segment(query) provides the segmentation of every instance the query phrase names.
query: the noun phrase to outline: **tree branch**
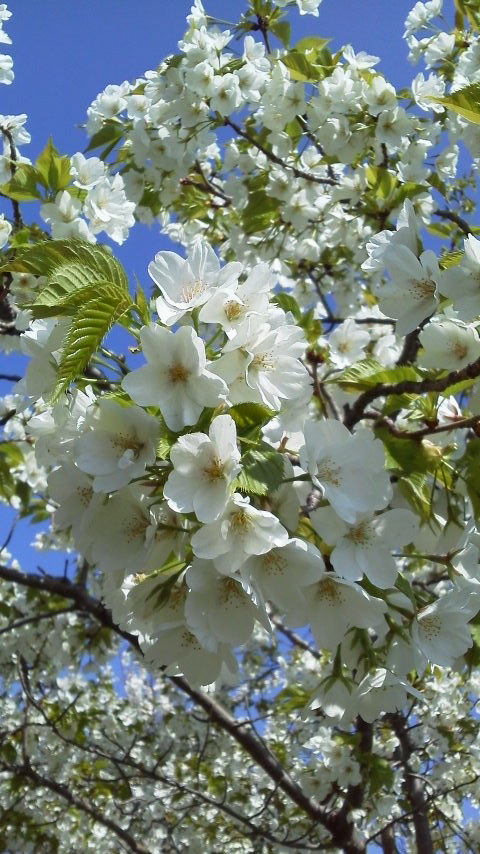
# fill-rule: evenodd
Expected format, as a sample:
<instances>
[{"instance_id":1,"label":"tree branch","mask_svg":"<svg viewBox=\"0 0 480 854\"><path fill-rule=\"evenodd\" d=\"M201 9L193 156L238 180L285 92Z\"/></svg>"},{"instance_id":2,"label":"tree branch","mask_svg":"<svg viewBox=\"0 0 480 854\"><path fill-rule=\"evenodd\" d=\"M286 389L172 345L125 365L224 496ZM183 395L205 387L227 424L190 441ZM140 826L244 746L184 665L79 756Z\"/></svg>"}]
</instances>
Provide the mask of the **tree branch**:
<instances>
[{"instance_id":1,"label":"tree branch","mask_svg":"<svg viewBox=\"0 0 480 854\"><path fill-rule=\"evenodd\" d=\"M407 380L394 384L380 384L363 392L352 406L346 404L344 423L350 429L362 419L366 406L379 397L384 397L394 394L414 393L421 394L431 391L443 391L450 386L468 379L476 379L480 374L480 358L460 370L449 372L446 376L436 379L428 379L417 381Z\"/></svg>"},{"instance_id":2,"label":"tree branch","mask_svg":"<svg viewBox=\"0 0 480 854\"><path fill-rule=\"evenodd\" d=\"M292 165L287 163L268 149L252 136L229 118L225 118L224 124L231 127L237 134L249 142L266 156L268 160L285 169L292 171L295 176L303 179L309 182L317 183L323 185L336 185L337 182L329 178L322 178L311 173L306 172Z\"/></svg>"}]
</instances>

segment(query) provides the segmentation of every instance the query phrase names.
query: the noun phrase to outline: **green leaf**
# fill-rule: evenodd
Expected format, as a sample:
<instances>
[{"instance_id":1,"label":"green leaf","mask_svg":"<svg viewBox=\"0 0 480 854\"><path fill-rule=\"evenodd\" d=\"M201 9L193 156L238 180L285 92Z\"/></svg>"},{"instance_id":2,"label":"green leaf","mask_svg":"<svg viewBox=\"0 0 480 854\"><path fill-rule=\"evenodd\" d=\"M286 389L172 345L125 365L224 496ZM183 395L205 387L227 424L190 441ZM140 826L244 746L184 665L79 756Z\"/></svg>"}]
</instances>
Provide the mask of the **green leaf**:
<instances>
[{"instance_id":1,"label":"green leaf","mask_svg":"<svg viewBox=\"0 0 480 854\"><path fill-rule=\"evenodd\" d=\"M246 207L242 213L242 217L244 229L247 235L253 234L266 229L277 222L280 205L280 201L270 196L263 190L259 190L251 193Z\"/></svg>"},{"instance_id":2,"label":"green leaf","mask_svg":"<svg viewBox=\"0 0 480 854\"><path fill-rule=\"evenodd\" d=\"M407 477L400 477L398 483L399 490L422 520L426 521L431 518L432 513L431 502L431 487L428 481L428 475L418 472L414 472Z\"/></svg>"},{"instance_id":3,"label":"green leaf","mask_svg":"<svg viewBox=\"0 0 480 854\"><path fill-rule=\"evenodd\" d=\"M380 756L370 753L368 756L368 787L370 796L373 796L385 789L389 792L394 784L395 772L390 761Z\"/></svg>"},{"instance_id":4,"label":"green leaf","mask_svg":"<svg viewBox=\"0 0 480 854\"><path fill-rule=\"evenodd\" d=\"M111 120L107 120L99 131L93 135L85 152L89 152L99 148L105 147L100 156L104 160L122 138L124 130L123 125L119 122Z\"/></svg>"},{"instance_id":5,"label":"green leaf","mask_svg":"<svg viewBox=\"0 0 480 854\"><path fill-rule=\"evenodd\" d=\"M30 201L39 200L43 198L41 193L37 185L39 176L35 168L29 164L22 164L18 166L12 179L1 187L1 192L10 198L17 201Z\"/></svg>"},{"instance_id":6,"label":"green leaf","mask_svg":"<svg viewBox=\"0 0 480 854\"><path fill-rule=\"evenodd\" d=\"M296 322L300 322L303 315L302 310L298 304L297 300L289 293L282 291L281 292L274 294L272 301L286 312L290 312Z\"/></svg>"},{"instance_id":7,"label":"green leaf","mask_svg":"<svg viewBox=\"0 0 480 854\"><path fill-rule=\"evenodd\" d=\"M476 520L480 518L480 480L479 476L480 466L480 438L474 438L469 441L464 455L458 463L459 468L463 474L468 495L471 500Z\"/></svg>"},{"instance_id":8,"label":"green leaf","mask_svg":"<svg viewBox=\"0 0 480 854\"><path fill-rule=\"evenodd\" d=\"M236 425L237 433L240 435L250 434L252 430L258 430L267 424L277 414L263 404L253 403L241 403L234 406L229 409L229 413Z\"/></svg>"},{"instance_id":9,"label":"green leaf","mask_svg":"<svg viewBox=\"0 0 480 854\"><path fill-rule=\"evenodd\" d=\"M98 279L109 280L123 288L128 288L128 279L123 267L114 257L108 247L101 244L91 244L80 240L70 239L68 240L49 240L36 243L17 255L15 259L6 260L0 267L0 271L17 272L27 272L47 277L68 262L79 262L85 269L87 275L91 275L86 271L92 271Z\"/></svg>"},{"instance_id":10,"label":"green leaf","mask_svg":"<svg viewBox=\"0 0 480 854\"><path fill-rule=\"evenodd\" d=\"M464 252L460 250L454 250L452 251L443 253L439 259L439 265L442 270L451 268L459 265L461 261L464 256Z\"/></svg>"},{"instance_id":11,"label":"green leaf","mask_svg":"<svg viewBox=\"0 0 480 854\"><path fill-rule=\"evenodd\" d=\"M413 365L405 365L386 369L378 362L370 357L356 363L329 381L340 386L343 390L355 392L367 390L381 384L396 384L405 381L417 381L421 376Z\"/></svg>"},{"instance_id":12,"label":"green leaf","mask_svg":"<svg viewBox=\"0 0 480 854\"><path fill-rule=\"evenodd\" d=\"M299 40L294 46L294 50L305 54L310 51L321 51L330 43L331 39L329 38L322 38L313 34L312 36L307 36Z\"/></svg>"},{"instance_id":13,"label":"green leaf","mask_svg":"<svg viewBox=\"0 0 480 854\"><path fill-rule=\"evenodd\" d=\"M137 287L135 297L135 303L136 309L142 321L146 325L150 324L151 319L151 315L149 306L149 302L146 296L144 291L137 281Z\"/></svg>"},{"instance_id":14,"label":"green leaf","mask_svg":"<svg viewBox=\"0 0 480 854\"><path fill-rule=\"evenodd\" d=\"M398 180L396 176L390 173L388 169L378 166L368 166L366 170L366 178L369 186L379 199L385 200L390 197L393 191L398 184Z\"/></svg>"},{"instance_id":15,"label":"green leaf","mask_svg":"<svg viewBox=\"0 0 480 854\"><path fill-rule=\"evenodd\" d=\"M235 482L235 488L243 492L261 496L269 494L277 489L283 481L284 473L284 457L265 443L261 443L258 447L249 449L241 460L243 468Z\"/></svg>"},{"instance_id":16,"label":"green leaf","mask_svg":"<svg viewBox=\"0 0 480 854\"><path fill-rule=\"evenodd\" d=\"M124 269L107 248L99 244L92 245L88 243L76 240L65 241L55 240L35 244L18 253L16 257L5 262L0 269L10 271L29 272L46 278L46 282L40 290L36 299L29 307L36 318L74 314L77 308L94 297L96 288L107 283L121 295L128 294L128 279Z\"/></svg>"},{"instance_id":17,"label":"green leaf","mask_svg":"<svg viewBox=\"0 0 480 854\"><path fill-rule=\"evenodd\" d=\"M57 374L57 384L52 398L54 402L83 371L113 324L134 305L128 293L122 292L109 282L105 282L96 286L96 296L81 304L73 319L64 346Z\"/></svg>"},{"instance_id":18,"label":"green leaf","mask_svg":"<svg viewBox=\"0 0 480 854\"><path fill-rule=\"evenodd\" d=\"M291 78L294 80L302 82L318 82L321 76L320 70L315 67L305 56L301 51L293 50L280 57L280 61L289 69Z\"/></svg>"},{"instance_id":19,"label":"green leaf","mask_svg":"<svg viewBox=\"0 0 480 854\"><path fill-rule=\"evenodd\" d=\"M424 444L421 442L405 438L405 439L392 435L387 428L379 427L376 431L377 437L381 439L384 445L386 454L386 466L388 469L399 470L402 475L407 475L420 472L424 473L435 468L435 463Z\"/></svg>"},{"instance_id":20,"label":"green leaf","mask_svg":"<svg viewBox=\"0 0 480 854\"><path fill-rule=\"evenodd\" d=\"M474 83L445 97L431 97L430 100L441 104L465 118L469 121L476 124L480 124L480 83Z\"/></svg>"},{"instance_id":21,"label":"green leaf","mask_svg":"<svg viewBox=\"0 0 480 854\"><path fill-rule=\"evenodd\" d=\"M71 168L70 158L64 156L60 156L58 151L54 145L51 136L45 148L39 156L36 162L36 168L40 179L46 188L50 188L54 192L64 189L70 184L72 180L70 172Z\"/></svg>"},{"instance_id":22,"label":"green leaf","mask_svg":"<svg viewBox=\"0 0 480 854\"><path fill-rule=\"evenodd\" d=\"M287 49L290 43L291 33L291 27L289 21L278 21L270 26L270 30L282 43Z\"/></svg>"}]
</instances>

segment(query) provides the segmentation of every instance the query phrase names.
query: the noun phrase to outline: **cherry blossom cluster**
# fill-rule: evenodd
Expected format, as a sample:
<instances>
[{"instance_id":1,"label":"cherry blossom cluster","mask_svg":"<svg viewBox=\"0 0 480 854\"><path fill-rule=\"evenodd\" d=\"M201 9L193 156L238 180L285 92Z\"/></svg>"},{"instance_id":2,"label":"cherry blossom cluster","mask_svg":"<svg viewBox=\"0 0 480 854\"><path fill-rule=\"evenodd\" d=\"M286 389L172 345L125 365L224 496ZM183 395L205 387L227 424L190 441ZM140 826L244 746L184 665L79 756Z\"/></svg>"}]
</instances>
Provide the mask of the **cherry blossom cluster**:
<instances>
[{"instance_id":1,"label":"cherry blossom cluster","mask_svg":"<svg viewBox=\"0 0 480 854\"><path fill-rule=\"evenodd\" d=\"M402 707L430 665L457 666L472 645L470 622L479 610L479 546L471 456L477 440L475 366L480 359L479 314L480 242L459 214L447 208L445 219L467 229L463 250L443 254L425 247L440 193L447 206L455 199L460 136L467 120L445 116L444 105L431 101L462 82L443 73L449 44L429 36L421 48L430 76L417 75L411 87L413 109L376 68L379 60L346 46L335 56L316 56L317 81L300 80L294 57L247 33L240 58L233 53L231 32L212 27L200 1L195 0L178 56L130 84L109 85L89 107L87 131L94 137L110 129L119 146L122 174L97 157L71 157L72 185L41 206L54 239L78 238L91 243L102 230L120 244L137 218L160 224L187 247L186 259L172 250L159 252L147 268L155 289L138 322L130 317L136 361L117 360L118 375L83 376L52 404L71 320L70 316L29 317L43 280L14 270L10 289L23 351L32 361L15 390L15 414L6 430L26 451L13 468L18 480L41 492L53 514L53 533L103 573L103 595L116 624L138 636L148 661L204 685L237 673L235 652L260 626L270 632L278 615L289 629L300 629L331 656L308 702L336 721L350 721L360 709L365 721ZM405 23L408 45L440 15L441 3L417 4ZM299 12L317 14L319 3L298 1ZM228 128L233 137L223 142L219 129ZM466 48L455 46L467 69Z\"/></svg>"}]
</instances>

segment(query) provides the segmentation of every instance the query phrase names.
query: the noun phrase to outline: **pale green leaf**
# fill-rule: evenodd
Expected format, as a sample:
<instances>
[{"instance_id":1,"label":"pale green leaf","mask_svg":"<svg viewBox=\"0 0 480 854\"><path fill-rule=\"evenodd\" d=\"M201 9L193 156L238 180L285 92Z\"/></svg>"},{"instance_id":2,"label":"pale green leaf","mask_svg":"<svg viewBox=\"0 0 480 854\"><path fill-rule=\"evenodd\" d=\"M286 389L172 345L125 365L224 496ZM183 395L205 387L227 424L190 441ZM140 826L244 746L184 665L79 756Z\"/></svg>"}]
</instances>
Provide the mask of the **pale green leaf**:
<instances>
[{"instance_id":1,"label":"pale green leaf","mask_svg":"<svg viewBox=\"0 0 480 854\"><path fill-rule=\"evenodd\" d=\"M109 283L105 283L98 287L97 295L80 306L73 320L66 338L57 374L57 382L53 397L54 401L81 374L113 324L134 305L127 293L122 293Z\"/></svg>"},{"instance_id":2,"label":"pale green leaf","mask_svg":"<svg viewBox=\"0 0 480 854\"><path fill-rule=\"evenodd\" d=\"M371 389L380 384L396 384L405 381L416 381L420 378L420 374L414 366L410 365L404 365L386 369L374 359L368 358L356 363L342 372L341 374L329 380L339 386L344 390L355 392Z\"/></svg>"},{"instance_id":3,"label":"pale green leaf","mask_svg":"<svg viewBox=\"0 0 480 854\"><path fill-rule=\"evenodd\" d=\"M242 458L242 471L234 482L235 488L243 492L259 495L265 495L270 494L280 486L284 477L284 457L263 442L259 447L250 449Z\"/></svg>"},{"instance_id":4,"label":"pale green leaf","mask_svg":"<svg viewBox=\"0 0 480 854\"><path fill-rule=\"evenodd\" d=\"M431 100L441 104L465 118L469 121L476 124L480 124L480 83L474 83L444 97L436 98L431 97Z\"/></svg>"}]
</instances>

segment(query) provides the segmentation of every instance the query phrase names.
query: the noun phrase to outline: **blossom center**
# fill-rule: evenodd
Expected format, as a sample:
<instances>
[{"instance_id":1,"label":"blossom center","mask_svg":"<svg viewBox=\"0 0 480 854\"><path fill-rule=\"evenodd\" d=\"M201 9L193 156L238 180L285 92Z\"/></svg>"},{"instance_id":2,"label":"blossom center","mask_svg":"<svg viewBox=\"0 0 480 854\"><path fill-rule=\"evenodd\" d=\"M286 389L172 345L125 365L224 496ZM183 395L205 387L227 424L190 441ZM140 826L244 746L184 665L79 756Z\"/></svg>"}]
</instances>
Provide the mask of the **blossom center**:
<instances>
[{"instance_id":1,"label":"blossom center","mask_svg":"<svg viewBox=\"0 0 480 854\"><path fill-rule=\"evenodd\" d=\"M273 358L272 354L267 351L267 352L260 354L255 355L250 366L251 369L257 369L265 371L269 371L273 370L275 366L275 362Z\"/></svg>"},{"instance_id":2,"label":"blossom center","mask_svg":"<svg viewBox=\"0 0 480 854\"><path fill-rule=\"evenodd\" d=\"M169 374L170 380L174 383L180 382L184 382L190 377L190 373L185 366L178 362L171 365L169 369Z\"/></svg>"},{"instance_id":3,"label":"blossom center","mask_svg":"<svg viewBox=\"0 0 480 854\"><path fill-rule=\"evenodd\" d=\"M436 285L434 281L430 279L426 279L422 280L415 280L413 281L409 290L415 300L431 299L435 295L436 289Z\"/></svg>"},{"instance_id":4,"label":"blossom center","mask_svg":"<svg viewBox=\"0 0 480 854\"><path fill-rule=\"evenodd\" d=\"M242 305L234 300L230 300L225 303L224 310L226 316L229 321L236 320L241 315L243 307Z\"/></svg>"},{"instance_id":5,"label":"blossom center","mask_svg":"<svg viewBox=\"0 0 480 854\"><path fill-rule=\"evenodd\" d=\"M468 348L466 344L462 344L460 341L456 341L450 348L451 351L456 358L460 361L465 359L468 354Z\"/></svg>"},{"instance_id":6,"label":"blossom center","mask_svg":"<svg viewBox=\"0 0 480 854\"><path fill-rule=\"evenodd\" d=\"M342 604L344 600L340 587L333 580L326 578L318 583L318 590L320 599L322 599L327 606L334 607Z\"/></svg>"},{"instance_id":7,"label":"blossom center","mask_svg":"<svg viewBox=\"0 0 480 854\"><path fill-rule=\"evenodd\" d=\"M117 434L110 439L113 447L124 452L129 450L133 451L134 458L137 458L144 447L144 443L140 442L136 437L126 434Z\"/></svg>"},{"instance_id":8,"label":"blossom center","mask_svg":"<svg viewBox=\"0 0 480 854\"><path fill-rule=\"evenodd\" d=\"M146 519L137 517L130 520L126 523L125 528L127 542L130 543L141 537L144 537L147 529L149 527L149 523Z\"/></svg>"},{"instance_id":9,"label":"blossom center","mask_svg":"<svg viewBox=\"0 0 480 854\"><path fill-rule=\"evenodd\" d=\"M372 532L368 524L361 524L352 528L349 534L349 538L353 540L357 545L366 545L372 541Z\"/></svg>"},{"instance_id":10,"label":"blossom center","mask_svg":"<svg viewBox=\"0 0 480 854\"><path fill-rule=\"evenodd\" d=\"M92 487L77 487L77 493L79 497L81 503L84 507L88 507L93 495L93 491Z\"/></svg>"},{"instance_id":11,"label":"blossom center","mask_svg":"<svg viewBox=\"0 0 480 854\"><path fill-rule=\"evenodd\" d=\"M253 524L252 520L249 516L244 510L240 510L232 515L230 521L231 528L234 533L241 535L245 534L252 528Z\"/></svg>"},{"instance_id":12,"label":"blossom center","mask_svg":"<svg viewBox=\"0 0 480 854\"><path fill-rule=\"evenodd\" d=\"M204 293L206 289L206 283L200 280L196 280L193 284L186 285L183 289L181 293L181 302L189 303L197 297Z\"/></svg>"},{"instance_id":13,"label":"blossom center","mask_svg":"<svg viewBox=\"0 0 480 854\"><path fill-rule=\"evenodd\" d=\"M282 575L287 564L287 560L276 551L271 551L264 556L263 562L265 571L270 575Z\"/></svg>"},{"instance_id":14,"label":"blossom center","mask_svg":"<svg viewBox=\"0 0 480 854\"><path fill-rule=\"evenodd\" d=\"M214 457L207 466L204 467L203 471L210 483L223 478L224 478L224 465L218 457Z\"/></svg>"},{"instance_id":15,"label":"blossom center","mask_svg":"<svg viewBox=\"0 0 480 854\"><path fill-rule=\"evenodd\" d=\"M318 480L332 485L338 487L341 485L342 481L340 468L338 466L334 466L330 459L326 459L318 467L317 474Z\"/></svg>"},{"instance_id":16,"label":"blossom center","mask_svg":"<svg viewBox=\"0 0 480 854\"><path fill-rule=\"evenodd\" d=\"M428 640L432 640L440 634L442 626L441 619L436 615L421 618L419 621L422 630L425 636Z\"/></svg>"}]
</instances>

